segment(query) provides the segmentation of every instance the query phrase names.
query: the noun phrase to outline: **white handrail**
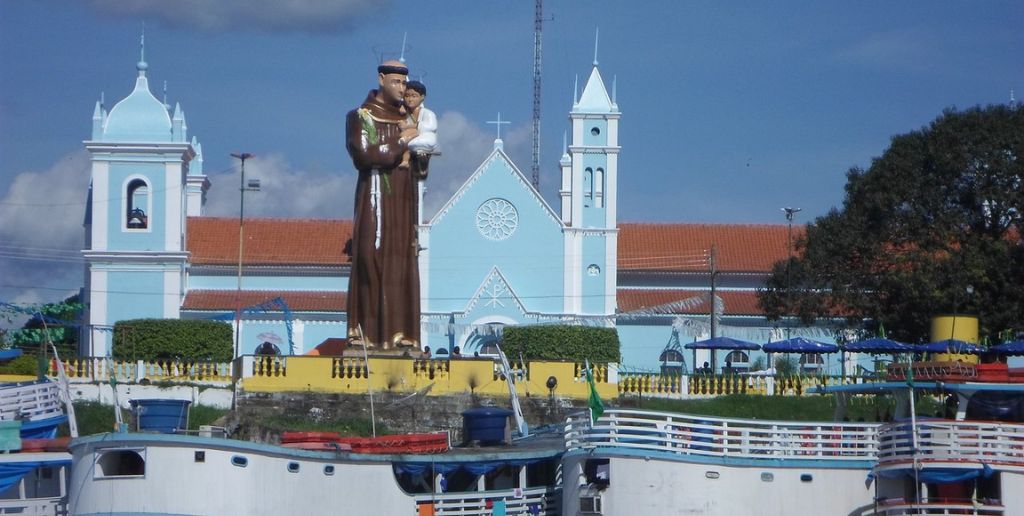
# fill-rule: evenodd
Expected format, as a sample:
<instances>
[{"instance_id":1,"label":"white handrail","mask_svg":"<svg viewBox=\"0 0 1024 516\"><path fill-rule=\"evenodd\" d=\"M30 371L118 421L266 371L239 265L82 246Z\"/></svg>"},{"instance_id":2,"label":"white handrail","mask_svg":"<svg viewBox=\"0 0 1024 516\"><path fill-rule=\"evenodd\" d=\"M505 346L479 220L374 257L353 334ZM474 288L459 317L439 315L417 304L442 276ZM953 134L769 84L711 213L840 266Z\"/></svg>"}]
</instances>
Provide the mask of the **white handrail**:
<instances>
[{"instance_id":1,"label":"white handrail","mask_svg":"<svg viewBox=\"0 0 1024 516\"><path fill-rule=\"evenodd\" d=\"M836 460L849 461L875 460L877 453L877 424L863 423L841 423L761 421L624 409L608 409L592 428L583 418L572 417L567 420L565 432L567 450L608 447L668 452L673 454L758 459Z\"/></svg>"},{"instance_id":2,"label":"white handrail","mask_svg":"<svg viewBox=\"0 0 1024 516\"><path fill-rule=\"evenodd\" d=\"M541 510L540 514L547 515L559 515L560 491L547 487L535 487L518 490L513 489L471 492L445 493L415 496L416 504L429 503L434 504L434 514L441 515L464 516L482 516L491 514L491 510L486 508L487 501L505 500L507 514L529 514L530 506L536 504Z\"/></svg>"},{"instance_id":3,"label":"white handrail","mask_svg":"<svg viewBox=\"0 0 1024 516\"><path fill-rule=\"evenodd\" d=\"M873 512L867 513L871 516L897 516L926 514L933 515L966 515L989 516L1002 516L1005 512L1005 506L991 503L975 503L971 501L958 502L910 503L899 501L881 502Z\"/></svg>"},{"instance_id":4,"label":"white handrail","mask_svg":"<svg viewBox=\"0 0 1024 516\"><path fill-rule=\"evenodd\" d=\"M1024 464L1024 424L993 422L955 421L919 421L914 429L908 422L888 423L879 429L878 455L880 463L910 459L912 455L922 460L965 460L994 461ZM913 430L917 435L917 450L913 449Z\"/></svg>"}]
</instances>

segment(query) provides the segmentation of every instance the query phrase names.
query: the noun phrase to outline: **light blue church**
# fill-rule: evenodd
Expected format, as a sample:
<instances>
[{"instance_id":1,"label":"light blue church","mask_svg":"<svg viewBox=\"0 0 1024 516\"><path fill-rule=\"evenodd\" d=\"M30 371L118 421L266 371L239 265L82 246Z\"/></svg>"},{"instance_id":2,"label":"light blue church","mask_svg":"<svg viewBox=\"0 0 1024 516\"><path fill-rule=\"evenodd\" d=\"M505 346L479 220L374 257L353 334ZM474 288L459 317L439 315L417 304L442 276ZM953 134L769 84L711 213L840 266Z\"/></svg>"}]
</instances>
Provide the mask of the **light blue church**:
<instances>
[{"instance_id":1,"label":"light blue church","mask_svg":"<svg viewBox=\"0 0 1024 516\"><path fill-rule=\"evenodd\" d=\"M622 367L628 370L657 370L707 361L706 352L691 354L680 346L709 334L712 255L720 309L718 334L762 342L781 338L780 327L766 320L755 298L773 263L788 256L788 233L784 225L620 223L617 208L620 109L595 64L569 110L570 134L560 161L559 206L550 206L506 154L498 138L491 153L434 216L419 225L423 343L440 356L459 346L464 354L491 354L504 326L528 324L583 324L618 328L623 347ZM239 265L239 219L203 217L205 194L211 184L203 172L202 148L195 137L189 138L183 109L167 105L150 93L145 59L141 59L134 90L108 111L102 101L95 106L91 138L83 143L93 159L85 230L87 325L80 353L97 357L110 354L114 322L138 318L205 318L229 321L237 330L241 354L250 354L275 335L284 354L301 354L346 335L345 292L348 284L350 220L245 219L241 273ZM748 367L756 357L740 351L728 356L734 368ZM828 334L812 328L799 330L823 339ZM639 180L637 175L624 170L623 180Z\"/></svg>"}]
</instances>

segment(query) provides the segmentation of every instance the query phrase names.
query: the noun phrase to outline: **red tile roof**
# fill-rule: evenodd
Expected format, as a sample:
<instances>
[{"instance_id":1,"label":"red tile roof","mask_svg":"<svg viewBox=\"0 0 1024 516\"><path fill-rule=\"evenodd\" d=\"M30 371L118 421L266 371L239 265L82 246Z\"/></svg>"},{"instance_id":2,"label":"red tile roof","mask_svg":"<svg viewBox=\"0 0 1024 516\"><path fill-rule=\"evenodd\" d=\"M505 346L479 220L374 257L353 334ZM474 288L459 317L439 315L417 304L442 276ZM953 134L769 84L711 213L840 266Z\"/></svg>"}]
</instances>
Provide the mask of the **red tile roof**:
<instances>
[{"instance_id":1,"label":"red tile roof","mask_svg":"<svg viewBox=\"0 0 1024 516\"><path fill-rule=\"evenodd\" d=\"M717 268L725 272L768 272L773 264L788 255L788 226L782 225L652 223L621 223L619 228L618 265L620 271L647 271L704 272L708 270L708 257L713 244L717 246ZM273 219L245 219L244 262L250 265L319 265L335 266L349 264L350 258L345 252L345 245L351 239L352 224L349 220ZM192 263L199 265L225 265L238 264L238 220L233 218L189 217L186 249L192 253ZM802 235L803 227L793 226L794 239Z\"/></svg>"},{"instance_id":2,"label":"red tile roof","mask_svg":"<svg viewBox=\"0 0 1024 516\"><path fill-rule=\"evenodd\" d=\"M291 311L327 312L344 312L347 307L347 292L278 291L258 290L242 290L241 295L241 304L242 308L250 307L262 304L279 297L283 299ZM187 293L182 310L211 311L235 310L238 304L235 290L192 290Z\"/></svg>"},{"instance_id":3,"label":"red tile roof","mask_svg":"<svg viewBox=\"0 0 1024 516\"><path fill-rule=\"evenodd\" d=\"M352 229L350 220L271 219L246 219L244 226L245 244L243 248L245 263L251 265L306 265L335 266L349 263L349 257L344 251L346 243L350 240ZM238 264L239 225L237 218L189 217L188 222L186 249L192 253L191 262L198 265L223 265Z\"/></svg>"},{"instance_id":4,"label":"red tile roof","mask_svg":"<svg viewBox=\"0 0 1024 516\"><path fill-rule=\"evenodd\" d=\"M618 249L618 266L620 271L641 270L704 272L709 268L708 259L712 245L716 245L716 265L718 270L729 272L769 272L774 263L788 257L788 225L778 225L649 223L621 223L619 228ZM794 240L803 234L803 227L793 226Z\"/></svg>"},{"instance_id":5,"label":"red tile roof","mask_svg":"<svg viewBox=\"0 0 1024 516\"><path fill-rule=\"evenodd\" d=\"M707 294L708 290L658 289L643 289L621 288L617 292L618 309L620 313L632 312L677 302ZM755 291L718 291L717 295L724 303L725 314L730 316L743 315L753 315L762 316L765 312L757 305L757 296ZM672 310L668 313L680 315L696 315L709 313L710 308L707 302L692 307Z\"/></svg>"}]
</instances>

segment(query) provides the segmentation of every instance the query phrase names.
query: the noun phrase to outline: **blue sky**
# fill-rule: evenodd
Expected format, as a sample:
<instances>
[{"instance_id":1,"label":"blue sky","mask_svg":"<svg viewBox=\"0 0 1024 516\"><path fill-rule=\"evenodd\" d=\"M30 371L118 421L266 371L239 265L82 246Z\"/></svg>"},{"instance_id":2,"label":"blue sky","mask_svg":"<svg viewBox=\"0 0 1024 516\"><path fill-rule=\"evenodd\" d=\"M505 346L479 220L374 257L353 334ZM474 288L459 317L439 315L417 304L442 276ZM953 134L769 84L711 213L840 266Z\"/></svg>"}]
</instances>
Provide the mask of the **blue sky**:
<instances>
[{"instance_id":1,"label":"blue sky","mask_svg":"<svg viewBox=\"0 0 1024 516\"><path fill-rule=\"evenodd\" d=\"M343 117L375 83L374 68L379 56L394 57L408 32L407 58L414 77L422 76L429 89L427 103L441 118L440 137L445 154L432 165L426 207L440 206L490 151L496 113L513 122L502 130L507 150L525 172L529 170L533 43L533 3L526 0L424 2L356 0L321 1L243 0L85 0L0 3L0 301L46 301L61 297L81 285L81 224L89 168L81 141L88 138L94 104L103 92L109 108L133 87L140 29L145 20L150 83L159 97L165 80L170 103L181 102L190 132L201 140L212 185L208 214L237 215L237 172L229 153L243 150L258 155L247 172L261 178L265 188L247 203L247 216L350 218L353 169L342 145ZM555 199L559 157L576 75L585 80L594 58L594 31L599 27L598 62L608 83L616 76L621 120L620 221L784 223L781 206L803 207L797 221L809 221L841 203L847 168L866 165L886 148L890 137L926 125L944 109L1007 102L1011 88L1024 97L1022 2L696 2L662 1L635 2L547 0L543 46L542 193L550 202Z\"/></svg>"}]
</instances>

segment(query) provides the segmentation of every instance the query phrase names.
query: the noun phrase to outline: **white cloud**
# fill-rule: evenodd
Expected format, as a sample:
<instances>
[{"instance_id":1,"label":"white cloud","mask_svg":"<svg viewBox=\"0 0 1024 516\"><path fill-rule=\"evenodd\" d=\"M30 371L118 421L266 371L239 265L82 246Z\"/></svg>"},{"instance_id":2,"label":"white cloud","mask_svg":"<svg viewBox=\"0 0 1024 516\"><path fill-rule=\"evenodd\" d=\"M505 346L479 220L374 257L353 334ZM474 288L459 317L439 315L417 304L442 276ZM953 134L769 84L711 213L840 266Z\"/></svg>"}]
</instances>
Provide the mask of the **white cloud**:
<instances>
[{"instance_id":1,"label":"white cloud","mask_svg":"<svg viewBox=\"0 0 1024 516\"><path fill-rule=\"evenodd\" d=\"M387 0L163 0L92 0L92 6L105 13L115 15L159 20L171 25L190 27L202 30L253 29L280 31L329 31L350 26L359 18L370 13L386 10L391 2Z\"/></svg>"},{"instance_id":2,"label":"white cloud","mask_svg":"<svg viewBox=\"0 0 1024 516\"><path fill-rule=\"evenodd\" d=\"M246 161L246 179L260 179L260 191L246 193L245 217L322 218L351 218L352 214L356 176L354 172L324 171L310 171L294 169L283 155L272 154L265 156L256 156ZM230 173L210 176L211 186L204 214L216 216L238 216L240 197L238 188L240 184L240 169Z\"/></svg>"},{"instance_id":3,"label":"white cloud","mask_svg":"<svg viewBox=\"0 0 1024 516\"><path fill-rule=\"evenodd\" d=\"M432 159L427 184L427 193L424 200L424 216L429 219L455 192L478 167L493 149L495 136L491 128L486 129L474 124L461 112L450 111L440 114L438 126L438 141L442 155ZM517 165L525 174L529 174L529 162L521 161L521 155L529 156L530 130L529 126L517 126L512 129L503 131L503 140L505 152L510 155Z\"/></svg>"},{"instance_id":4,"label":"white cloud","mask_svg":"<svg viewBox=\"0 0 1024 516\"><path fill-rule=\"evenodd\" d=\"M939 47L938 42L928 32L912 29L906 29L874 33L867 35L847 48L840 51L838 55L842 59L872 66L904 69L909 68L917 70L925 68L932 64L936 56L934 50Z\"/></svg>"},{"instance_id":5,"label":"white cloud","mask_svg":"<svg viewBox=\"0 0 1024 516\"><path fill-rule=\"evenodd\" d=\"M59 301L76 292L83 282L83 269L80 251L84 242L83 224L90 173L89 154L82 149L60 159L44 172L29 171L16 175L7 189L0 197L0 300L13 303L33 303Z\"/></svg>"}]
</instances>

